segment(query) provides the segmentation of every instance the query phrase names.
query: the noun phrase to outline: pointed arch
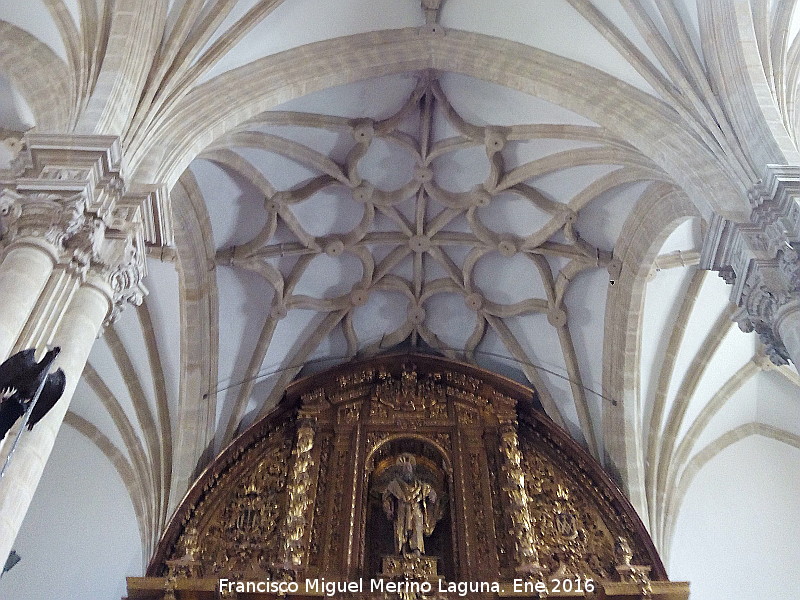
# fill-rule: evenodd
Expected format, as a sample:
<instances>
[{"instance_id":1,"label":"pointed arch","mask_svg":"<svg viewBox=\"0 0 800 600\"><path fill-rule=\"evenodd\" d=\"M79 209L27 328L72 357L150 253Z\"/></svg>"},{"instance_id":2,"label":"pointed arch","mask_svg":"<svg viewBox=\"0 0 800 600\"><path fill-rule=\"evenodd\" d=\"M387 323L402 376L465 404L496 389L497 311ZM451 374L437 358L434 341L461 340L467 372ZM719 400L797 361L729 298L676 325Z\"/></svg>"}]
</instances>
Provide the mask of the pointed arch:
<instances>
[{"instance_id":1,"label":"pointed arch","mask_svg":"<svg viewBox=\"0 0 800 600\"><path fill-rule=\"evenodd\" d=\"M729 218L740 219L750 212L745 193L753 182L739 180L735 169L716 158L669 105L605 73L584 64L514 42L480 34L455 30L437 33L415 28L367 33L318 42L259 59L198 86L155 123L148 137L134 140L129 149L129 163L138 181L158 181L173 185L188 165L203 149L241 123L288 100L326 88L378 76L432 69L459 73L515 89L556 103L595 121L628 142L661 167L683 188L702 214L709 216L714 211Z\"/></svg>"}]
</instances>

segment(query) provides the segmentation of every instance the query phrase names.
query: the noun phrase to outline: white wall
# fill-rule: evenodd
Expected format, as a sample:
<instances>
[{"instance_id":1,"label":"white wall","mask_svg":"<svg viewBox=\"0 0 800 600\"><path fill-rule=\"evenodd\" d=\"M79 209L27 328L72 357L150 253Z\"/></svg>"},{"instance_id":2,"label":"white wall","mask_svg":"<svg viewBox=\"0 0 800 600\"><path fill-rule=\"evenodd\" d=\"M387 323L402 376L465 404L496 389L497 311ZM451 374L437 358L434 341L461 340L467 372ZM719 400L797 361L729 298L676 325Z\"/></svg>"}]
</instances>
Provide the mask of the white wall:
<instances>
[{"instance_id":1,"label":"white wall","mask_svg":"<svg viewBox=\"0 0 800 600\"><path fill-rule=\"evenodd\" d=\"M142 552L134 511L126 489L115 469L98 448L71 427L64 425L59 433L54 449L14 547L23 560L0 579L0 600L118 600L126 594L125 577L142 575Z\"/></svg>"},{"instance_id":2,"label":"white wall","mask_svg":"<svg viewBox=\"0 0 800 600\"><path fill-rule=\"evenodd\" d=\"M671 580L687 580L691 581L691 600L729 600L734 598L749 599L790 600L798 597L800 578L797 567L800 561L800 450L772 439L756 435L741 440L720 453L700 471L689 489L678 520L668 571Z\"/></svg>"}]
</instances>

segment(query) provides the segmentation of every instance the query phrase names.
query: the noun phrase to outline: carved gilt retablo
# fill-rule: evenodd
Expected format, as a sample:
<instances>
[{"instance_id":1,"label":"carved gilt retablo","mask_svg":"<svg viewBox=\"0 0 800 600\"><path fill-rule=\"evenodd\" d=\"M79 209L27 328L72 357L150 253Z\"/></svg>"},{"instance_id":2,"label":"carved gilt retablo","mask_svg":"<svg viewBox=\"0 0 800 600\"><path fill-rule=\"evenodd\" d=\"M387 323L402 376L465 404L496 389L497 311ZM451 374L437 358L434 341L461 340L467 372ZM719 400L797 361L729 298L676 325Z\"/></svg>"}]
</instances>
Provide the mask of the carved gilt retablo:
<instances>
[{"instance_id":1,"label":"carved gilt retablo","mask_svg":"<svg viewBox=\"0 0 800 600\"><path fill-rule=\"evenodd\" d=\"M193 590L186 598L220 598L219 580L291 582L290 597L305 598L321 595L306 585L340 581L335 596L416 599L462 597L468 582L495 584L468 594L471 599L519 596L514 583L541 591L559 581L566 598L587 598L602 592L605 598L655 597L678 600L688 598L688 585L669 582L652 542L629 503L590 456L539 411L534 391L513 382L467 365L423 355L393 355L348 365L294 383L275 412L250 428L209 467L192 488L167 529L144 578L129 580L129 598L164 598L166 580L178 599L182 589ZM425 591L387 592L390 583L426 582ZM268 591L250 597L277 598L277 594ZM374 581L385 582L378 592L369 587Z\"/></svg>"}]
</instances>

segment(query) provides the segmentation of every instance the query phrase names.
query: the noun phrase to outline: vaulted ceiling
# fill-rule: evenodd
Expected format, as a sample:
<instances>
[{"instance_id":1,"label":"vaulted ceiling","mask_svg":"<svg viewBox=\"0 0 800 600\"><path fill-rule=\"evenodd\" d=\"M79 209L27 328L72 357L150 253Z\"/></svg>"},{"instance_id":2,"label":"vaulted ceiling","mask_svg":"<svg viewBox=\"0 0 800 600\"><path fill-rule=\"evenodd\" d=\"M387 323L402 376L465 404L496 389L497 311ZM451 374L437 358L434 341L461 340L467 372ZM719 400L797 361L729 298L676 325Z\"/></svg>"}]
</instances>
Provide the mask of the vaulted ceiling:
<instances>
[{"instance_id":1,"label":"vaulted ceiling","mask_svg":"<svg viewBox=\"0 0 800 600\"><path fill-rule=\"evenodd\" d=\"M0 0L0 161L10 161L24 131L113 134L122 140L124 177L128 185L160 184L170 191L176 246L150 251L145 303L126 312L96 343L55 452L90 454L99 466L86 485L109 485L131 500L122 510L141 541L141 554L127 561L146 560L167 518L199 470L246 425L270 410L297 375L398 347L415 347L478 364L535 386L545 411L603 463L625 488L669 565L674 538L676 562L690 576L679 519L685 498L709 491L692 485L700 472L750 435L780 444L788 460L800 461L800 414L797 370L772 365L755 337L736 329L725 281L696 267L711 215L742 219L749 213L747 194L769 163L797 163L798 26L794 0L557 0L531 1L420 0L172 0ZM47 534L25 527L18 543L34 556ZM65 476L63 459L47 471L41 487L48 491ZM34 513L66 501L42 493L34 499Z\"/></svg>"}]
</instances>

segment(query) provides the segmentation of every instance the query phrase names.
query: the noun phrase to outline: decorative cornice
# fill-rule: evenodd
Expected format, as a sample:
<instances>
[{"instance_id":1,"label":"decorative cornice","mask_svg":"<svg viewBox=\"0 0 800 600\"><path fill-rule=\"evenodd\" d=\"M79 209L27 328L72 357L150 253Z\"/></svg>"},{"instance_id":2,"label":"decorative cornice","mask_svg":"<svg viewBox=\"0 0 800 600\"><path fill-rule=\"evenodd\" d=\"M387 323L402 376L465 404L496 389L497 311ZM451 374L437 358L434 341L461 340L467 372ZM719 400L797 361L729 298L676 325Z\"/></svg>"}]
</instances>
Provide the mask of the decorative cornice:
<instances>
[{"instance_id":1,"label":"decorative cornice","mask_svg":"<svg viewBox=\"0 0 800 600\"><path fill-rule=\"evenodd\" d=\"M135 205L141 206L141 211L144 239L148 247L161 249L174 248L174 229L169 192L165 186L134 186L127 191L126 196Z\"/></svg>"},{"instance_id":2,"label":"decorative cornice","mask_svg":"<svg viewBox=\"0 0 800 600\"><path fill-rule=\"evenodd\" d=\"M127 193L120 172L120 154L118 138L108 136L65 136L32 134L25 137L25 146L14 162L15 180L0 191L0 249L32 244L49 246L61 264L68 264L84 282L89 276L104 278L112 292L112 307L106 319L106 324L116 319L125 305L141 303L147 291L142 282L146 274L146 235L152 242L166 245L172 242L168 203L162 190L154 187Z\"/></svg>"},{"instance_id":3,"label":"decorative cornice","mask_svg":"<svg viewBox=\"0 0 800 600\"><path fill-rule=\"evenodd\" d=\"M757 331L772 361L779 365L787 364L790 357L777 328L776 315L781 308L793 302L800 302L800 265L797 260L800 248L800 166L768 165L764 177L749 193L752 210L749 223L736 223L717 216L712 220L701 256L700 267L716 271L732 286L731 299L740 309L734 318L744 332Z\"/></svg>"}]
</instances>

